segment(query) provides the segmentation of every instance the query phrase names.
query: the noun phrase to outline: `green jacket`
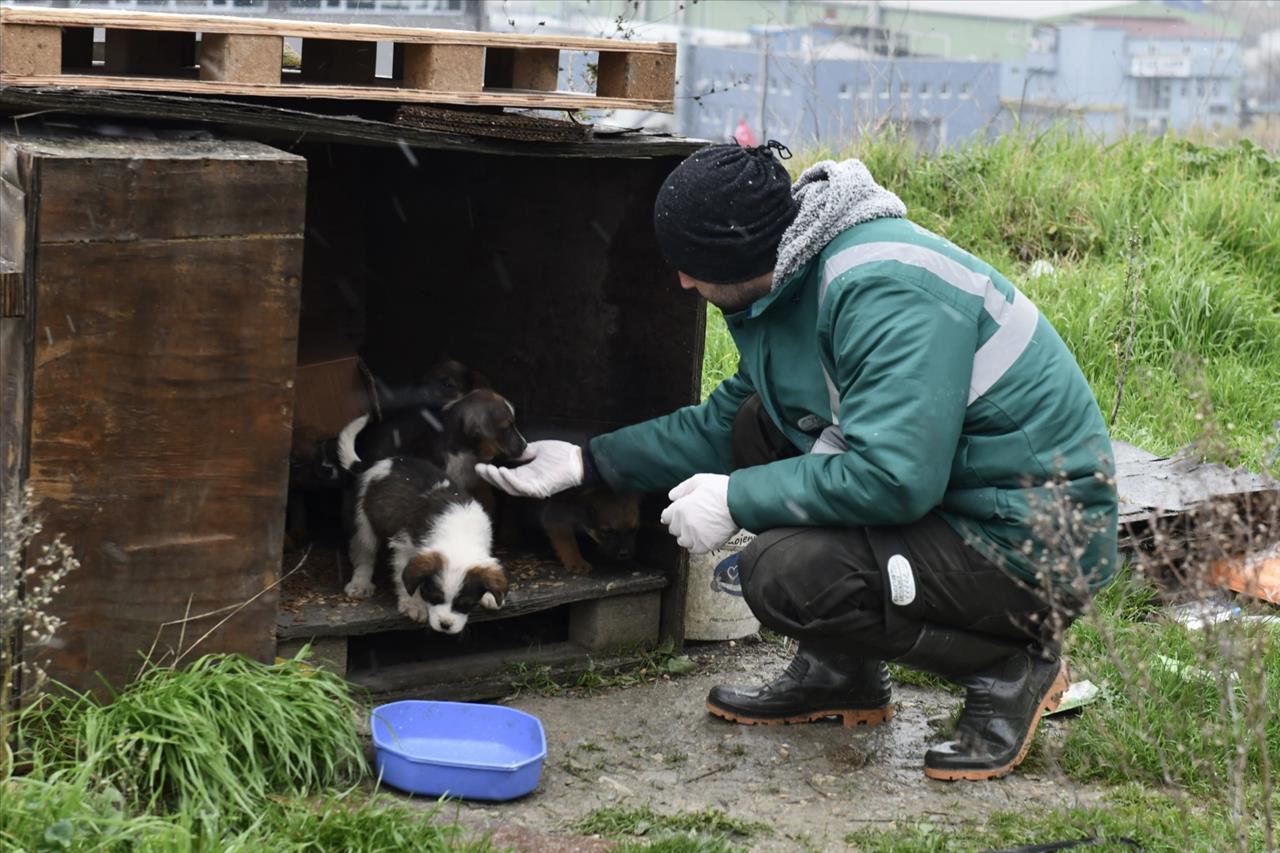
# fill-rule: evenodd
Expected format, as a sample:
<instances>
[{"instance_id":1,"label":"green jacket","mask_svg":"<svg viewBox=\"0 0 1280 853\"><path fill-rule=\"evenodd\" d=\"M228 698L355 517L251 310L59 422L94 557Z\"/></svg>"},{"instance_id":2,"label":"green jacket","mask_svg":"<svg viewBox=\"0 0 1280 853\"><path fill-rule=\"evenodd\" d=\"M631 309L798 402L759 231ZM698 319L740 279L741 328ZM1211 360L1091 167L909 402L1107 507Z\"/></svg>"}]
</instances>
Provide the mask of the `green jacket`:
<instances>
[{"instance_id":1,"label":"green jacket","mask_svg":"<svg viewBox=\"0 0 1280 853\"><path fill-rule=\"evenodd\" d=\"M597 470L617 490L665 490L697 472L730 473L729 508L737 524L756 533L781 526L878 526L911 523L935 509L972 545L1016 574L1031 580L1067 548L1091 589L1103 584L1117 568L1114 458L1104 423L1088 384L1061 338L1030 301L994 268L906 219L884 217L848 228L768 295L726 321L741 355L738 373L721 384L704 403L598 437L589 445ZM754 392L774 422L804 455L734 472L729 439L736 410ZM1063 492L1080 511L1065 528L1053 520Z\"/></svg>"}]
</instances>

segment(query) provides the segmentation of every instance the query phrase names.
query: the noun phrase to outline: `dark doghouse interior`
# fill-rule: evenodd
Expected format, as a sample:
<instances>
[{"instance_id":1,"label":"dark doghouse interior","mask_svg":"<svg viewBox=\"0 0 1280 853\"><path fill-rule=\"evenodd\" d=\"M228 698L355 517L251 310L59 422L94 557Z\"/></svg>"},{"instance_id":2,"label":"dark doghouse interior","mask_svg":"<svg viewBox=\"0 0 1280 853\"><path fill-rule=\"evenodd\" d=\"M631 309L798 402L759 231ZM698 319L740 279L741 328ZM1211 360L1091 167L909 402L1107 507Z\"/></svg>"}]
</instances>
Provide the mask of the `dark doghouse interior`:
<instances>
[{"instance_id":1,"label":"dark doghouse interior","mask_svg":"<svg viewBox=\"0 0 1280 853\"><path fill-rule=\"evenodd\" d=\"M408 385L440 359L455 358L485 374L516 408L518 425L530 439L556 436L577 440L692 403L697 393L702 314L692 296L679 292L674 274L661 260L652 236L652 199L675 161L664 159L545 158L388 147L303 144L293 149L308 159L307 227L299 341L300 361L310 353L358 353L373 374L391 385ZM332 486L292 492L307 507L305 533L293 522L283 568L289 572L305 543L314 545L307 566L285 584L285 604L322 594L341 597L340 584L350 576L342 530L340 489ZM679 554L656 525L657 507L648 499L634 565L597 564L596 573L658 570L674 576ZM505 634L488 625L448 644L455 653L469 642L490 652L498 642L528 645L533 628L551 643L563 639L565 628L541 621ZM542 531L503 532L501 557L555 567L554 556ZM377 638L364 638L351 666L396 656L379 652ZM382 573L375 577L382 596L390 581ZM395 634L386 634L388 649L396 645ZM523 579L512 577L513 592Z\"/></svg>"}]
</instances>

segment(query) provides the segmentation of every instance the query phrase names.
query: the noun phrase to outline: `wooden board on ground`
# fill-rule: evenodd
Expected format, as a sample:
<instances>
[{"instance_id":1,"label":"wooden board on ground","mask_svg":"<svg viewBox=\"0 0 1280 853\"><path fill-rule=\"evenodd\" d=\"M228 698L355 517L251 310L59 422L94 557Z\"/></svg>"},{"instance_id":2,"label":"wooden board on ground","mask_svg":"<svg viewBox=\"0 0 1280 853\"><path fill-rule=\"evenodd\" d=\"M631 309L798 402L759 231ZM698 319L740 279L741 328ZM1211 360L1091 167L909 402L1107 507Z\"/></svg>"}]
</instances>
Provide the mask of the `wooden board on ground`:
<instances>
[{"instance_id":1,"label":"wooden board on ground","mask_svg":"<svg viewBox=\"0 0 1280 853\"><path fill-rule=\"evenodd\" d=\"M1181 514L1211 501L1264 492L1273 492L1280 489L1280 482L1265 476L1215 463L1202 461L1188 452L1162 457L1117 440L1113 444L1116 456L1116 481L1120 502L1120 521L1122 525L1148 521L1160 517Z\"/></svg>"},{"instance_id":2,"label":"wooden board on ground","mask_svg":"<svg viewBox=\"0 0 1280 853\"><path fill-rule=\"evenodd\" d=\"M270 97L300 97L553 109L617 108L672 112L677 48L675 44L540 34L530 35L245 18L78 9L13 8L0 8L0 84L31 86L64 86L120 90ZM562 50L596 56L595 92L569 92L557 90ZM96 28L105 30L105 63L84 65L83 34ZM375 43L391 43L395 57L390 78L374 77ZM303 39L301 72L283 66L283 38Z\"/></svg>"}]
</instances>

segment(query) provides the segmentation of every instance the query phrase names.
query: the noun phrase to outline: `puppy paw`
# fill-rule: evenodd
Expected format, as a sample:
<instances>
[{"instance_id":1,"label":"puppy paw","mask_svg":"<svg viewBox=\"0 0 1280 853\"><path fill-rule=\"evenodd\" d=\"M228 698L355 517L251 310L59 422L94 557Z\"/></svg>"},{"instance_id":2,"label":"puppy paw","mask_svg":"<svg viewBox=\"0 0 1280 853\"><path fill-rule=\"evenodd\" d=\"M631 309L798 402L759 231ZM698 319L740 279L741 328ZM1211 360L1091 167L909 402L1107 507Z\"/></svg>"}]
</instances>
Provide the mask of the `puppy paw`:
<instances>
[{"instance_id":1,"label":"puppy paw","mask_svg":"<svg viewBox=\"0 0 1280 853\"><path fill-rule=\"evenodd\" d=\"M426 623L428 620L428 605L417 596L400 598L398 602L398 611L403 615L419 623Z\"/></svg>"},{"instance_id":2,"label":"puppy paw","mask_svg":"<svg viewBox=\"0 0 1280 853\"><path fill-rule=\"evenodd\" d=\"M563 563L565 569L572 574L587 574L593 571L593 566L583 558L574 560L570 560Z\"/></svg>"},{"instance_id":3,"label":"puppy paw","mask_svg":"<svg viewBox=\"0 0 1280 853\"><path fill-rule=\"evenodd\" d=\"M344 586L344 591L347 596L354 599L366 599L373 595L375 588L371 580L358 578L354 578Z\"/></svg>"}]
</instances>

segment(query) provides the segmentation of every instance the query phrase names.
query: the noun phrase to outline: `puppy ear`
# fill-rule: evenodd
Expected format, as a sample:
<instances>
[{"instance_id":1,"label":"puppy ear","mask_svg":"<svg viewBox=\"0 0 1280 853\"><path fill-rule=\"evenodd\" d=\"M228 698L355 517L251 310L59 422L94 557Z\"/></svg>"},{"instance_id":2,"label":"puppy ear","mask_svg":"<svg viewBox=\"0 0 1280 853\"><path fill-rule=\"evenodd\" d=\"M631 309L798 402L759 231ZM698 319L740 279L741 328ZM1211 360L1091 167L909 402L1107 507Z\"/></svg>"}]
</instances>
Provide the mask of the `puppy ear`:
<instances>
[{"instance_id":1,"label":"puppy ear","mask_svg":"<svg viewBox=\"0 0 1280 853\"><path fill-rule=\"evenodd\" d=\"M477 441L486 435L483 407L473 392L463 396L452 404L448 410L455 419L459 426L461 434L470 442Z\"/></svg>"},{"instance_id":2,"label":"puppy ear","mask_svg":"<svg viewBox=\"0 0 1280 853\"><path fill-rule=\"evenodd\" d=\"M402 574L402 582L409 595L415 594L431 575L444 569L444 558L438 551L428 551L414 556L405 567Z\"/></svg>"},{"instance_id":3,"label":"puppy ear","mask_svg":"<svg viewBox=\"0 0 1280 853\"><path fill-rule=\"evenodd\" d=\"M479 583L482 588L486 590L480 600L480 604L487 609L496 610L502 606L508 590L508 582L502 567L496 561L470 568L470 573Z\"/></svg>"}]
</instances>

